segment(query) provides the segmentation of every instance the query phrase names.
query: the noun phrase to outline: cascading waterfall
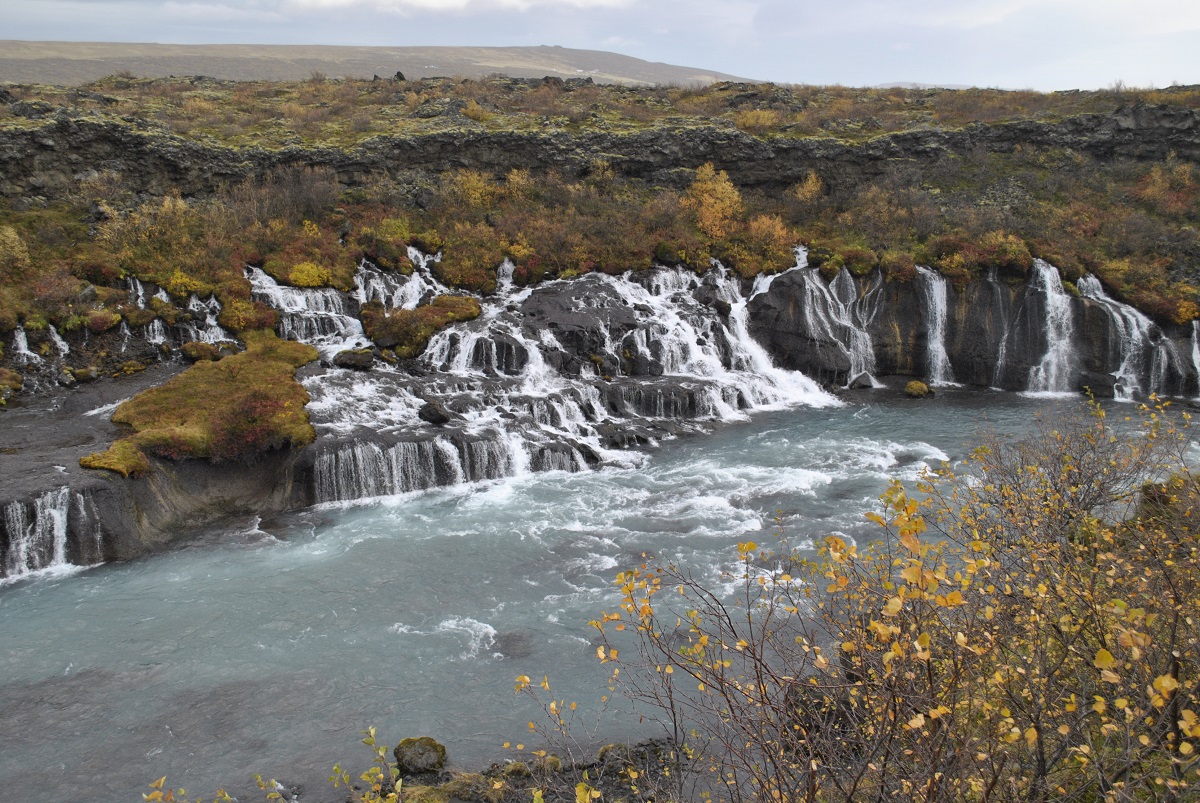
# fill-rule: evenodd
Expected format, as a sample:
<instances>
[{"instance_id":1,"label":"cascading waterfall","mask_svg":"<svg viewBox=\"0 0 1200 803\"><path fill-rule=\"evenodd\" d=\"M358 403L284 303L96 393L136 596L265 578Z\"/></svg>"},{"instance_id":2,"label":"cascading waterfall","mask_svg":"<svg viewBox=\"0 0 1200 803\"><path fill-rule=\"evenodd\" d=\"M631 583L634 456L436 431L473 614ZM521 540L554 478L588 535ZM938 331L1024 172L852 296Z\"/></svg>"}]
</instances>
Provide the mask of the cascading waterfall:
<instances>
[{"instance_id":1,"label":"cascading waterfall","mask_svg":"<svg viewBox=\"0 0 1200 803\"><path fill-rule=\"evenodd\" d=\"M1200 320L1193 320L1192 325L1191 351L1192 367L1199 382L1200 380ZM1200 386L1198 386L1197 394L1200 394Z\"/></svg>"},{"instance_id":2,"label":"cascading waterfall","mask_svg":"<svg viewBox=\"0 0 1200 803\"><path fill-rule=\"evenodd\" d=\"M883 387L874 377L875 365L874 348L867 328L877 312L878 291L883 279L877 275L861 298L853 277L843 268L828 286L822 279L818 269L805 269L803 273L805 296L803 311L807 330L815 339L824 341L843 351L849 361L848 381L866 380L874 387Z\"/></svg>"},{"instance_id":3,"label":"cascading waterfall","mask_svg":"<svg viewBox=\"0 0 1200 803\"><path fill-rule=\"evenodd\" d=\"M1007 350L1011 327L1007 306L1008 298L999 282L996 269L991 267L986 274L986 281L992 293L996 307L999 312L999 318L1005 325L999 341L995 366L992 378L992 386L998 389L1001 385L1007 368Z\"/></svg>"},{"instance_id":4,"label":"cascading waterfall","mask_svg":"<svg viewBox=\"0 0 1200 803\"><path fill-rule=\"evenodd\" d=\"M279 314L278 332L282 338L301 341L317 347L326 357L344 349L362 347L368 343L352 302L346 295L333 288L299 288L280 284L262 270L252 266L246 268L246 275L252 286L252 296L277 310Z\"/></svg>"},{"instance_id":5,"label":"cascading waterfall","mask_svg":"<svg viewBox=\"0 0 1200 803\"><path fill-rule=\"evenodd\" d=\"M1098 303L1108 314L1117 338L1116 344L1118 368L1114 373L1117 379L1113 394L1117 400L1131 400L1135 394L1166 393L1166 376L1172 357L1172 347L1155 324L1141 312L1108 296L1097 278L1089 274L1079 279L1076 285L1081 295Z\"/></svg>"},{"instance_id":6,"label":"cascading waterfall","mask_svg":"<svg viewBox=\"0 0 1200 803\"><path fill-rule=\"evenodd\" d=\"M70 346L61 336L53 325L49 325L48 330L52 342L60 358L65 356L70 353Z\"/></svg>"},{"instance_id":7,"label":"cascading waterfall","mask_svg":"<svg viewBox=\"0 0 1200 803\"><path fill-rule=\"evenodd\" d=\"M196 316L202 316L202 322L193 321L181 325L186 340L214 343L229 341L233 339L219 324L218 317L221 311L220 302L213 296L203 300L193 294L189 299L188 310Z\"/></svg>"},{"instance_id":8,"label":"cascading waterfall","mask_svg":"<svg viewBox=\"0 0 1200 803\"><path fill-rule=\"evenodd\" d=\"M954 385L954 373L945 347L947 312L947 281L944 276L924 267L917 267L918 279L922 297L927 349L927 370L929 383L934 386Z\"/></svg>"},{"instance_id":9,"label":"cascading waterfall","mask_svg":"<svg viewBox=\"0 0 1200 803\"><path fill-rule=\"evenodd\" d=\"M508 262L498 272L497 293L481 298L482 312L477 319L455 324L436 333L419 359L421 377L387 369L365 373L333 372L307 380L315 424L330 438L317 444L314 490L318 502L341 501L550 470L581 471L595 464L636 465L642 457L606 445L650 442L691 421L744 419L746 410L795 404L830 405L838 403L804 375L775 368L761 346L748 335L741 280L717 263L705 276L663 268L617 278L597 273L569 282L548 282L536 288L515 288ZM595 340L590 359L579 359L577 343L565 348L553 327L539 326L520 310L537 294L557 299L555 309L575 309ZM409 303L398 278L364 265L356 282L355 300ZM451 410L452 419L434 439L416 413L428 399L438 399ZM428 270L434 258L412 253L415 270L407 282L421 288L421 297L443 290ZM761 279L753 292L765 291L770 279ZM728 304L724 317L714 310Z\"/></svg>"},{"instance_id":10,"label":"cascading waterfall","mask_svg":"<svg viewBox=\"0 0 1200 803\"><path fill-rule=\"evenodd\" d=\"M12 345L12 350L15 361L19 364L30 365L42 364L42 358L29 350L27 336L23 327L19 325L14 330Z\"/></svg>"},{"instance_id":11,"label":"cascading waterfall","mask_svg":"<svg viewBox=\"0 0 1200 803\"><path fill-rule=\"evenodd\" d=\"M1034 277L1029 287L1030 291L1042 295L1044 314L1044 332L1047 343L1047 349L1040 362L1030 369L1027 393L1065 393L1073 391L1074 372L1073 337L1074 332L1073 309L1070 295L1066 292L1057 269L1043 260L1038 259L1033 263Z\"/></svg>"},{"instance_id":12,"label":"cascading waterfall","mask_svg":"<svg viewBox=\"0 0 1200 803\"><path fill-rule=\"evenodd\" d=\"M3 522L8 538L8 546L3 558L4 576L10 580L67 566L67 545L68 519L72 496L70 488L64 487L44 493L31 504L20 501L11 502L4 507Z\"/></svg>"}]
</instances>

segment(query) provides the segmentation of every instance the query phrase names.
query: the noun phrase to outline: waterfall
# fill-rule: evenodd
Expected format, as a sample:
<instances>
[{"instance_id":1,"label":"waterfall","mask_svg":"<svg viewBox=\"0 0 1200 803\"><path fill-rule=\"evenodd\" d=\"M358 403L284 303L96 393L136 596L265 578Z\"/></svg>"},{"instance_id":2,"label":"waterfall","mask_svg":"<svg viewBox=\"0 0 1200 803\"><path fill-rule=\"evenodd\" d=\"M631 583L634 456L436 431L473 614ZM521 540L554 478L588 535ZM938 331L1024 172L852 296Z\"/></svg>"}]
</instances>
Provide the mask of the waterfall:
<instances>
[{"instance_id":1,"label":"waterfall","mask_svg":"<svg viewBox=\"0 0 1200 803\"><path fill-rule=\"evenodd\" d=\"M1116 368L1113 372L1117 379L1113 396L1119 400L1131 400L1135 394L1159 394L1167 392L1166 379L1172 356L1171 346L1158 327L1141 312L1108 296L1097 278L1089 273L1076 283L1081 295L1097 302L1109 317L1116 339Z\"/></svg>"},{"instance_id":2,"label":"waterfall","mask_svg":"<svg viewBox=\"0 0 1200 803\"><path fill-rule=\"evenodd\" d=\"M233 339L219 324L218 317L221 311L221 306L218 300L213 296L203 300L193 294L189 299L187 308L196 320L181 325L186 340L214 343L229 341Z\"/></svg>"},{"instance_id":3,"label":"waterfall","mask_svg":"<svg viewBox=\"0 0 1200 803\"><path fill-rule=\"evenodd\" d=\"M1044 319L1043 329L1047 344L1047 349L1040 362L1030 369L1027 392L1034 393L1065 393L1073 391L1074 372L1073 343L1074 328L1072 299L1063 286L1057 268L1037 258L1034 263L1034 277L1029 287L1030 291L1041 295L1043 299Z\"/></svg>"},{"instance_id":4,"label":"waterfall","mask_svg":"<svg viewBox=\"0 0 1200 803\"><path fill-rule=\"evenodd\" d=\"M927 369L929 384L933 386L955 385L953 370L945 347L947 312L947 281L945 277L925 267L918 267L918 280L921 290L927 346Z\"/></svg>"},{"instance_id":5,"label":"waterfall","mask_svg":"<svg viewBox=\"0 0 1200 803\"><path fill-rule=\"evenodd\" d=\"M704 276L663 267L617 277L597 273L569 281L550 281L533 288L516 288L511 281L511 265L500 266L496 293L481 298L481 316L438 330L419 358L415 376L403 371L329 372L304 380L312 398L309 409L320 436L314 468L314 496L322 502L418 491L435 486L516 476L532 471L583 471L594 465L634 466L645 458L625 449L702 426L702 422L744 419L749 410L800 404L823 406L839 403L801 373L778 369L746 329L746 302L740 277L716 263ZM437 258L413 253L415 273L405 281L364 264L357 277L354 298L405 304L404 287L411 283L427 291L439 289L428 269ZM428 399L442 403L451 415L434 436L418 413ZM537 309L558 319L548 325L538 319ZM763 292L771 279L761 278L752 292ZM804 268L802 251L793 270Z\"/></svg>"},{"instance_id":6,"label":"waterfall","mask_svg":"<svg viewBox=\"0 0 1200 803\"><path fill-rule=\"evenodd\" d=\"M367 342L355 306L347 295L333 288L300 288L280 284L261 269L250 266L246 268L246 275L252 286L252 296L274 308L279 314L278 332L282 338L304 342L317 347L328 358L345 349L363 347Z\"/></svg>"},{"instance_id":7,"label":"waterfall","mask_svg":"<svg viewBox=\"0 0 1200 803\"><path fill-rule=\"evenodd\" d=\"M315 466L315 491L318 502L345 501L425 490L431 487L515 476L529 470L529 458L523 445L494 430L484 436L451 440L443 438L419 441L402 441L388 445L366 440L345 442L319 453Z\"/></svg>"},{"instance_id":8,"label":"waterfall","mask_svg":"<svg viewBox=\"0 0 1200 803\"><path fill-rule=\"evenodd\" d=\"M31 504L21 501L15 501L5 505L3 512L3 524L8 536L8 546L3 558L3 575L9 580L67 566L67 547L68 517L72 496L68 486L42 494Z\"/></svg>"},{"instance_id":9,"label":"waterfall","mask_svg":"<svg viewBox=\"0 0 1200 803\"><path fill-rule=\"evenodd\" d=\"M993 371L992 382L993 388L999 388L1003 380L1007 366L1007 353L1008 341L1011 330L1011 322L1006 308L1008 299L997 277L997 272L995 268L990 268L986 275L986 281L992 290L994 301L998 309L998 317L1003 323L1004 329L998 344L996 364Z\"/></svg>"},{"instance_id":10,"label":"waterfall","mask_svg":"<svg viewBox=\"0 0 1200 803\"><path fill-rule=\"evenodd\" d=\"M128 288L130 303L134 305L137 309L145 309L146 303L146 296L145 289L141 282L135 277L128 277L126 281Z\"/></svg>"},{"instance_id":11,"label":"waterfall","mask_svg":"<svg viewBox=\"0 0 1200 803\"><path fill-rule=\"evenodd\" d=\"M1192 346L1191 353L1192 367L1197 379L1198 384L1200 381L1200 320L1193 320L1192 325L1192 336L1191 340ZM1198 385L1197 394L1200 395L1200 384Z\"/></svg>"},{"instance_id":12,"label":"waterfall","mask_svg":"<svg viewBox=\"0 0 1200 803\"><path fill-rule=\"evenodd\" d=\"M156 318L151 323L144 327L146 340L150 343L155 345L159 345L166 342L167 336L165 325L161 319Z\"/></svg>"},{"instance_id":13,"label":"waterfall","mask_svg":"<svg viewBox=\"0 0 1200 803\"><path fill-rule=\"evenodd\" d=\"M852 275L845 268L840 271L831 284L826 285L817 269L803 269L805 298L803 312L806 329L814 340L823 341L842 351L849 360L848 382L865 377L873 387L883 387L874 377L875 366L874 349L867 327L874 318L878 308L878 292L883 279L877 274L865 293L860 297Z\"/></svg>"},{"instance_id":14,"label":"waterfall","mask_svg":"<svg viewBox=\"0 0 1200 803\"><path fill-rule=\"evenodd\" d=\"M23 327L19 325L14 330L12 345L12 349L14 360L19 364L31 365L43 363L42 358L29 350L27 336Z\"/></svg>"},{"instance_id":15,"label":"waterfall","mask_svg":"<svg viewBox=\"0 0 1200 803\"><path fill-rule=\"evenodd\" d=\"M70 351L69 345L60 335L54 326L50 325L48 330L53 344L60 357L65 357Z\"/></svg>"}]
</instances>

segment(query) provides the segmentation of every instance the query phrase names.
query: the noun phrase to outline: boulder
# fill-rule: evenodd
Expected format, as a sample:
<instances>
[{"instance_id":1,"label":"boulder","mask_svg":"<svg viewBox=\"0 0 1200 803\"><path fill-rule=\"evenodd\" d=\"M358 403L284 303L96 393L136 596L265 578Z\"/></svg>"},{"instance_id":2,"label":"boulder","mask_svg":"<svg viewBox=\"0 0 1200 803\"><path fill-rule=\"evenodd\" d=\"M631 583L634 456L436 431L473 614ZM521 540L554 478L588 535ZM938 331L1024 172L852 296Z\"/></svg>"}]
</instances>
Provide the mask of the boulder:
<instances>
[{"instance_id":1,"label":"boulder","mask_svg":"<svg viewBox=\"0 0 1200 803\"><path fill-rule=\"evenodd\" d=\"M363 371L369 370L372 366L374 361L374 356L372 350L368 349L351 349L349 350L344 350L335 355L333 362L335 366L348 369Z\"/></svg>"},{"instance_id":2,"label":"boulder","mask_svg":"<svg viewBox=\"0 0 1200 803\"><path fill-rule=\"evenodd\" d=\"M1088 372L1083 372L1080 377L1079 384L1080 391L1084 393L1090 393L1095 399L1114 399L1118 382L1117 377L1110 373Z\"/></svg>"},{"instance_id":3,"label":"boulder","mask_svg":"<svg viewBox=\"0 0 1200 803\"><path fill-rule=\"evenodd\" d=\"M913 380L906 383L904 391L909 398L924 398L934 395L932 389L925 383L918 380Z\"/></svg>"},{"instance_id":4,"label":"boulder","mask_svg":"<svg viewBox=\"0 0 1200 803\"><path fill-rule=\"evenodd\" d=\"M407 738L400 741L393 751L398 770L402 776L418 775L436 772L444 767L446 759L446 747L430 737Z\"/></svg>"},{"instance_id":5,"label":"boulder","mask_svg":"<svg viewBox=\"0 0 1200 803\"><path fill-rule=\"evenodd\" d=\"M847 386L850 389L857 390L866 389L870 389L874 387L873 379L869 373L864 372L857 375L851 379Z\"/></svg>"},{"instance_id":6,"label":"boulder","mask_svg":"<svg viewBox=\"0 0 1200 803\"><path fill-rule=\"evenodd\" d=\"M422 420L435 426L443 426L451 421L452 417L440 400L429 400L418 410L418 417Z\"/></svg>"}]
</instances>

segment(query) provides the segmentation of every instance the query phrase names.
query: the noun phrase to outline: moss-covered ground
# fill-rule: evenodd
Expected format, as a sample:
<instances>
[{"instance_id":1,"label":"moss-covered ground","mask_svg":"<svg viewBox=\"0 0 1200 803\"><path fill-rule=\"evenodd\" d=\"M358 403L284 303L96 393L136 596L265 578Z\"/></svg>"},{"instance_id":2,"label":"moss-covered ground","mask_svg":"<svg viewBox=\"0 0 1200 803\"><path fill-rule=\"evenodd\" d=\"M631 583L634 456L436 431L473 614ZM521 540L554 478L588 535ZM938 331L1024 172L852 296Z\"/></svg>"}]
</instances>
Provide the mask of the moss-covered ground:
<instances>
[{"instance_id":1,"label":"moss-covered ground","mask_svg":"<svg viewBox=\"0 0 1200 803\"><path fill-rule=\"evenodd\" d=\"M206 458L214 461L244 459L269 449L305 446L316 437L304 408L309 399L307 392L295 379L296 368L318 358L313 347L279 339L271 332L246 333L247 351L215 362L202 361L160 386L147 390L117 407L112 421L129 426L133 432L104 451L82 458L82 467L111 470L126 476L138 476L149 468L148 455L171 459Z\"/></svg>"}]
</instances>

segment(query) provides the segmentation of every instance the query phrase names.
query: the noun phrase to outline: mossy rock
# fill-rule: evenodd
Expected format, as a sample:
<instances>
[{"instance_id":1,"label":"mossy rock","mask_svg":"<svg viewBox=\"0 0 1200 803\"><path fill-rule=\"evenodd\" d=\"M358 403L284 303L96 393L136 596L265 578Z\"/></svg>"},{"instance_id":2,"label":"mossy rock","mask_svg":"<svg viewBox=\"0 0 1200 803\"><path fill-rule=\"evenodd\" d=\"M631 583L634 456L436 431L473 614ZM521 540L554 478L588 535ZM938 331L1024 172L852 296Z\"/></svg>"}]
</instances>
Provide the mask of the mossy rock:
<instances>
[{"instance_id":1,"label":"mossy rock","mask_svg":"<svg viewBox=\"0 0 1200 803\"><path fill-rule=\"evenodd\" d=\"M455 800L470 801L477 803L499 803L504 797L508 786L502 782L494 781L480 774L470 773L457 774L450 780L438 787L442 791L446 793Z\"/></svg>"},{"instance_id":2,"label":"mossy rock","mask_svg":"<svg viewBox=\"0 0 1200 803\"><path fill-rule=\"evenodd\" d=\"M911 398L925 398L933 395L933 391L926 383L916 380L908 382L905 386L905 394Z\"/></svg>"},{"instance_id":3,"label":"mossy rock","mask_svg":"<svg viewBox=\"0 0 1200 803\"><path fill-rule=\"evenodd\" d=\"M187 360L194 363L204 361L218 361L222 356L220 347L216 344L200 341L193 341L181 345L181 352Z\"/></svg>"},{"instance_id":4,"label":"mossy rock","mask_svg":"<svg viewBox=\"0 0 1200 803\"><path fill-rule=\"evenodd\" d=\"M393 751L399 772L403 775L415 775L436 772L444 767L446 759L446 748L431 737L424 736L402 739Z\"/></svg>"},{"instance_id":5,"label":"mossy rock","mask_svg":"<svg viewBox=\"0 0 1200 803\"><path fill-rule=\"evenodd\" d=\"M502 775L507 778L526 778L530 777L532 773L530 767L525 762L519 761L513 761L503 767Z\"/></svg>"},{"instance_id":6,"label":"mossy rock","mask_svg":"<svg viewBox=\"0 0 1200 803\"><path fill-rule=\"evenodd\" d=\"M374 361L374 355L371 349L349 349L337 353L333 360L334 365L341 368L363 371L369 370L372 366Z\"/></svg>"}]
</instances>

